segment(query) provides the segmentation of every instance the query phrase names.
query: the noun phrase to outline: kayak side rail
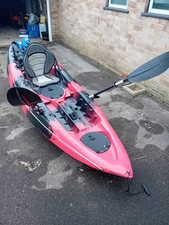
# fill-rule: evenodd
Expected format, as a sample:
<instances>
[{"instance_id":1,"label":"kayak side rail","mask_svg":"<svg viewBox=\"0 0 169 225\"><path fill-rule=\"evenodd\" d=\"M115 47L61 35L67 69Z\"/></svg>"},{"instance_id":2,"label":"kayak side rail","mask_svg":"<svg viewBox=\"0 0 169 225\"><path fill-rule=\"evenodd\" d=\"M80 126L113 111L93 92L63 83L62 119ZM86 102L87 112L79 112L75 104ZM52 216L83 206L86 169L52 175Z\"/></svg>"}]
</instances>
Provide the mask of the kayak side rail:
<instances>
[{"instance_id":1,"label":"kayak side rail","mask_svg":"<svg viewBox=\"0 0 169 225\"><path fill-rule=\"evenodd\" d=\"M68 72L64 69L60 69L59 71L60 75L63 80L63 81L67 86L67 83L69 83L73 81L74 81L76 80L72 78Z\"/></svg>"}]
</instances>

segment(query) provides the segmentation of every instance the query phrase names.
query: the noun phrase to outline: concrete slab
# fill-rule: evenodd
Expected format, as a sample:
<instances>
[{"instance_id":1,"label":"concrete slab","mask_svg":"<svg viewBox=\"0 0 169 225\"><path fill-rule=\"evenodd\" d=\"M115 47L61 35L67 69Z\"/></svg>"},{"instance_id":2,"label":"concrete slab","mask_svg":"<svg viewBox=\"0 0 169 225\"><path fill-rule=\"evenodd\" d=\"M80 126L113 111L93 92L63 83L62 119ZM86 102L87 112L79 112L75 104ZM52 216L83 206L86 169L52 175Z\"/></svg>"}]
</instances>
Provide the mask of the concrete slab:
<instances>
[{"instance_id":1,"label":"concrete slab","mask_svg":"<svg viewBox=\"0 0 169 225\"><path fill-rule=\"evenodd\" d=\"M121 88L119 88L103 93L97 102L104 112L110 123L115 130L122 141L130 157L134 172L134 179L132 185L132 191L137 192L140 188L142 182L151 190L151 196L149 197L143 193L135 196L131 196L124 191L126 184L126 180L122 178L103 173L90 168L70 157L43 137L32 125L25 116L20 108L10 106L7 101L6 97L6 93L9 87L6 70L6 66L7 48L0 48L0 134L1 138L0 147L1 152L0 163L0 224L7 225L11 224L20 225L26 224L37 225L51 224L82 225L110 225L114 224L123 225L128 225L132 224L139 225L168 225L169 217L169 178L168 174L169 168L169 140L168 136L169 130L169 108L145 94L134 97L127 93ZM61 64L63 64L70 74L90 93L96 91L112 82L118 81L118 77L114 74L108 72L93 62L74 51L61 44L52 44L49 47L54 53Z\"/></svg>"},{"instance_id":2,"label":"concrete slab","mask_svg":"<svg viewBox=\"0 0 169 225\"><path fill-rule=\"evenodd\" d=\"M146 92L146 88L144 88L139 86L135 83L132 83L130 84L122 86L124 87L122 88L130 94L134 96L136 96L142 94Z\"/></svg>"},{"instance_id":3,"label":"concrete slab","mask_svg":"<svg viewBox=\"0 0 169 225\"><path fill-rule=\"evenodd\" d=\"M100 70L86 61L85 62L81 56L80 56L74 51L60 44L58 44L58 45L50 47L50 45L49 44L49 49L54 52L56 57L59 62L62 62L62 64L70 74L73 78L81 73L88 72L100 72Z\"/></svg>"}]
</instances>

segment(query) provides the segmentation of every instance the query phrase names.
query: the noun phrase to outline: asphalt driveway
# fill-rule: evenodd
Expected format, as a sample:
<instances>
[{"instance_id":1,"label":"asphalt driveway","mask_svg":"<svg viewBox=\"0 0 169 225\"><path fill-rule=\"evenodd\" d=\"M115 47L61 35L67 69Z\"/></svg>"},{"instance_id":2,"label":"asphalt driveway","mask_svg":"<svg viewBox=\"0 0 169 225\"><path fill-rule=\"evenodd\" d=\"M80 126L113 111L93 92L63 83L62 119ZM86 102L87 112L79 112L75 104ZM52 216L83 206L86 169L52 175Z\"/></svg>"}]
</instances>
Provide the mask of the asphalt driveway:
<instances>
[{"instance_id":1,"label":"asphalt driveway","mask_svg":"<svg viewBox=\"0 0 169 225\"><path fill-rule=\"evenodd\" d=\"M157 225L169 225L169 108L146 94L133 97L120 88L102 94L100 99L96 100L104 112L110 123L118 135L126 149L130 158L134 172L134 179L132 185L132 192L139 191L143 182L151 191L150 197L143 193L133 196L125 192L126 183L126 179L103 173L90 168L72 158L51 143L36 130L26 117L19 107L13 107L7 102L6 93L9 87L7 77L6 66L7 48L0 48L0 149L1 153L0 162L0 224L5 225L56 225ZM90 94L109 84L118 80L117 76L107 71L87 58L81 56L74 51L61 44L54 44L49 46L56 56L58 60L67 70Z\"/></svg>"}]
</instances>

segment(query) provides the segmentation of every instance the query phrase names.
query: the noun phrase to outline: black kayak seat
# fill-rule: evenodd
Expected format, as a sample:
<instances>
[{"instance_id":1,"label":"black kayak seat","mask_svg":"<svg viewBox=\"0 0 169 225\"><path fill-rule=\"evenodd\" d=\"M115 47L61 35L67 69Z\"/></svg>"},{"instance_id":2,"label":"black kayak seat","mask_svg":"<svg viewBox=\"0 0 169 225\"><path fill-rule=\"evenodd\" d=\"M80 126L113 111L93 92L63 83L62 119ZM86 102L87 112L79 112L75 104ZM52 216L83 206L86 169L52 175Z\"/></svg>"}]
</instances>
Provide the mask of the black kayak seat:
<instances>
[{"instance_id":1,"label":"black kayak seat","mask_svg":"<svg viewBox=\"0 0 169 225\"><path fill-rule=\"evenodd\" d=\"M56 59L53 53L44 46L39 43L32 43L27 49L24 58L23 63L25 72L27 76L28 77L32 78L32 83L37 86L42 87L59 82L59 77L55 76L49 74L52 68L52 67L56 65Z\"/></svg>"}]
</instances>

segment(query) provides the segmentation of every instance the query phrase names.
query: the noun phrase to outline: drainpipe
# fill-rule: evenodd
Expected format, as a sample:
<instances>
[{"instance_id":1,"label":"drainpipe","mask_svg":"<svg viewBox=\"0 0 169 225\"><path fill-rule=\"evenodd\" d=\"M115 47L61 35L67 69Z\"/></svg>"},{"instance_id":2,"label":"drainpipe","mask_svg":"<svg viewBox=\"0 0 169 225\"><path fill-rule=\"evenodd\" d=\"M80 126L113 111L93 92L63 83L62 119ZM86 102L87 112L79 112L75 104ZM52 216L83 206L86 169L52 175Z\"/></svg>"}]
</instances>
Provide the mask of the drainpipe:
<instances>
[{"instance_id":1,"label":"drainpipe","mask_svg":"<svg viewBox=\"0 0 169 225\"><path fill-rule=\"evenodd\" d=\"M51 0L46 0L47 10L48 25L48 29L49 41L52 42L52 36L51 23L50 9L50 2L49 1Z\"/></svg>"},{"instance_id":2,"label":"drainpipe","mask_svg":"<svg viewBox=\"0 0 169 225\"><path fill-rule=\"evenodd\" d=\"M26 10L26 14L28 14L32 13L32 5L30 0L26 0L25 3Z\"/></svg>"}]
</instances>

